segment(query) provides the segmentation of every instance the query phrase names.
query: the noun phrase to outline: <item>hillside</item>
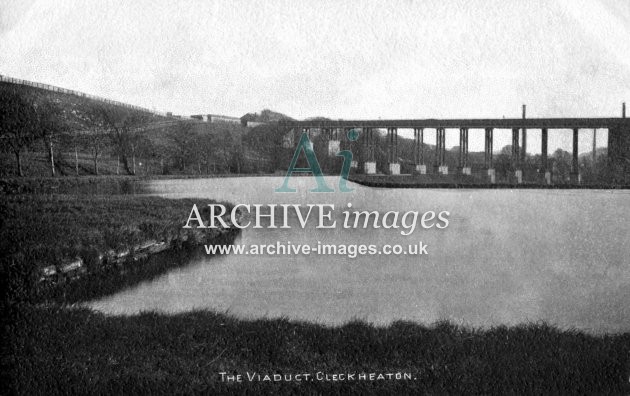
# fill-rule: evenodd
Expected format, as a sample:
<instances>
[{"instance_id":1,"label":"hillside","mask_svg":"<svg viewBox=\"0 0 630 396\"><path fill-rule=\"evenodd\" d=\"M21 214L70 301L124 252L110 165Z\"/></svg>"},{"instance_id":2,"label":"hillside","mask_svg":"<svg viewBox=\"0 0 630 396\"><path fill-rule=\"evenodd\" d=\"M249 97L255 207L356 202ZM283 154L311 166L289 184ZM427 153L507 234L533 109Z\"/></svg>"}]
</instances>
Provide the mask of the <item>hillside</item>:
<instances>
[{"instance_id":1,"label":"hillside","mask_svg":"<svg viewBox=\"0 0 630 396\"><path fill-rule=\"evenodd\" d=\"M0 81L0 95L3 97L9 93L14 92L38 106L42 106L47 104L55 107L58 112L58 115L67 128L81 128L85 127L85 123L95 111L95 110L108 107L113 108L125 109L132 113L143 114L147 116L147 122L156 122L166 120L166 118L156 113L141 110L130 105L118 104L113 104L114 101L107 102L95 99L88 95L73 94L60 91L56 91L29 86Z\"/></svg>"},{"instance_id":2,"label":"hillside","mask_svg":"<svg viewBox=\"0 0 630 396\"><path fill-rule=\"evenodd\" d=\"M0 131L3 143L0 152L0 177L18 176L18 155L23 176L51 176L53 162L55 175L131 174L143 175L164 174L188 174L240 172L247 155L236 155L243 152L240 142L246 129L230 123L208 123L192 119L176 119L125 104L111 103L81 95L4 82L0 82Z\"/></svg>"}]
</instances>

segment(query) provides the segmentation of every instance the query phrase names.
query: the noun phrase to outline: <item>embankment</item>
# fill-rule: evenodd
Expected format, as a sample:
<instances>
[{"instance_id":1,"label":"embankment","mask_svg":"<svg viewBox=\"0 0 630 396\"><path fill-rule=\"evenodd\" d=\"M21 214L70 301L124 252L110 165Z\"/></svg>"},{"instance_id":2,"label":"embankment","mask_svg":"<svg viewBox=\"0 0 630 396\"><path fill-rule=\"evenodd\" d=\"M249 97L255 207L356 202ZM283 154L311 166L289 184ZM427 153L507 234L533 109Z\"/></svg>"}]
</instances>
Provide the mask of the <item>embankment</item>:
<instances>
[{"instance_id":1,"label":"embankment","mask_svg":"<svg viewBox=\"0 0 630 396\"><path fill-rule=\"evenodd\" d=\"M190 254L191 248L206 243L232 243L238 229L181 229L194 203L203 208L208 203L189 199L171 200L158 197L126 195L4 194L0 203L0 216L3 220L0 237L2 281L7 292L3 300L39 302L51 300L63 303L80 301L105 295L154 276L185 261L174 257L169 260L150 260L150 256L166 253L180 255Z\"/></svg>"},{"instance_id":2,"label":"embankment","mask_svg":"<svg viewBox=\"0 0 630 396\"><path fill-rule=\"evenodd\" d=\"M555 184L547 185L542 183L524 182L519 184L514 182L503 182L491 184L484 179L476 177L457 175L440 176L434 175L413 175L409 174L403 175L390 175L378 174L374 175L358 174L351 174L348 180L368 187L387 188L453 188L462 189L466 188L479 189L630 189L630 185L626 185L607 183L575 184Z\"/></svg>"}]
</instances>

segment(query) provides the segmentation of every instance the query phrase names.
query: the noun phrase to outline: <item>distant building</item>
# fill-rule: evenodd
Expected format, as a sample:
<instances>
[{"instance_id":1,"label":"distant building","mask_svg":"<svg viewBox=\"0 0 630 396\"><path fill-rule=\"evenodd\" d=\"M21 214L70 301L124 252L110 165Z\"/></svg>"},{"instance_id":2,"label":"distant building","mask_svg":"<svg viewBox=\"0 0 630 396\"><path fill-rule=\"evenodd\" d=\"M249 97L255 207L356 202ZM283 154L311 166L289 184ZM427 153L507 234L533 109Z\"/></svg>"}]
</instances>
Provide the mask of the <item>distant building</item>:
<instances>
[{"instance_id":1,"label":"distant building","mask_svg":"<svg viewBox=\"0 0 630 396\"><path fill-rule=\"evenodd\" d=\"M166 115L168 117L172 117L173 115L173 113L171 112L167 112Z\"/></svg>"},{"instance_id":2,"label":"distant building","mask_svg":"<svg viewBox=\"0 0 630 396\"><path fill-rule=\"evenodd\" d=\"M191 119L195 119L203 121L203 115L191 115L190 117Z\"/></svg>"},{"instance_id":3,"label":"distant building","mask_svg":"<svg viewBox=\"0 0 630 396\"><path fill-rule=\"evenodd\" d=\"M236 117L228 116L224 115L208 114L207 117L207 121L211 123L220 122L234 123L238 124L242 122L241 121L240 118Z\"/></svg>"},{"instance_id":4,"label":"distant building","mask_svg":"<svg viewBox=\"0 0 630 396\"><path fill-rule=\"evenodd\" d=\"M240 119L242 126L248 126L248 123L256 120L257 118L257 114L255 113L248 113L243 116Z\"/></svg>"},{"instance_id":5,"label":"distant building","mask_svg":"<svg viewBox=\"0 0 630 396\"><path fill-rule=\"evenodd\" d=\"M267 123L263 122L247 121L247 125L245 125L249 128L253 128L261 125L265 125Z\"/></svg>"}]
</instances>

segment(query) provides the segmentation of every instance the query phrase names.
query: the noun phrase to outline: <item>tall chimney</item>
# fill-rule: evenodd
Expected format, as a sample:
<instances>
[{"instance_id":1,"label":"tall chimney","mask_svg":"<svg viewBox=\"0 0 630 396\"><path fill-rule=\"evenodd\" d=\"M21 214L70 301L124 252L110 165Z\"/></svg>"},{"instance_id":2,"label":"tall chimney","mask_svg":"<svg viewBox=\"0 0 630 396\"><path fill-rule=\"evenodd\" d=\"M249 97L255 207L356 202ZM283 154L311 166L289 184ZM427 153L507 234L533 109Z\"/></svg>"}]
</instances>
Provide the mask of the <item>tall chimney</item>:
<instances>
[{"instance_id":1,"label":"tall chimney","mask_svg":"<svg viewBox=\"0 0 630 396\"><path fill-rule=\"evenodd\" d=\"M521 139L521 143L520 148L521 162L525 163L524 162L526 158L527 152L527 131L524 127L522 130ZM524 103L522 106L522 118L525 119L526 117L526 106Z\"/></svg>"},{"instance_id":2,"label":"tall chimney","mask_svg":"<svg viewBox=\"0 0 630 396\"><path fill-rule=\"evenodd\" d=\"M626 104L624 101L622 104L622 118L626 118Z\"/></svg>"},{"instance_id":3,"label":"tall chimney","mask_svg":"<svg viewBox=\"0 0 630 396\"><path fill-rule=\"evenodd\" d=\"M592 158L593 166L595 165L596 161L596 151L597 133L597 129L593 129L593 133L592 150Z\"/></svg>"}]
</instances>

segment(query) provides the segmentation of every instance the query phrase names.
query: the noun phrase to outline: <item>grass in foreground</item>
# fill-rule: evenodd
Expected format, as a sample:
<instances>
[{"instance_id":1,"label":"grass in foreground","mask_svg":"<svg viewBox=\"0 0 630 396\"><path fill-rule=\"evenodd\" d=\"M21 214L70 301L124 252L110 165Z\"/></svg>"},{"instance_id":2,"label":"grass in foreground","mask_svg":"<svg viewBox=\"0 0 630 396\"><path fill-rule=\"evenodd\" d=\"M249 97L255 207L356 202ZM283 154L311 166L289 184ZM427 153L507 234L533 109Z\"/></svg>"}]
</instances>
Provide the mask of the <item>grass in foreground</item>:
<instances>
[{"instance_id":1,"label":"grass in foreground","mask_svg":"<svg viewBox=\"0 0 630 396\"><path fill-rule=\"evenodd\" d=\"M399 321L384 329L357 322L334 328L279 319L244 321L221 314L203 311L174 315L147 313L129 317L109 317L84 309L52 308L35 308L30 306L20 309L8 334L9 364L11 368L11 386L18 394L52 393L107 394L157 394L249 392L254 394L282 392L347 393L514 394L628 394L630 334L593 336L573 331L561 331L543 324L512 327L499 327L487 330L471 330L444 323L429 327ZM229 383L221 381L220 372L244 375L255 372L262 374L332 373L412 373L416 380L356 381L257 382Z\"/></svg>"}]
</instances>

